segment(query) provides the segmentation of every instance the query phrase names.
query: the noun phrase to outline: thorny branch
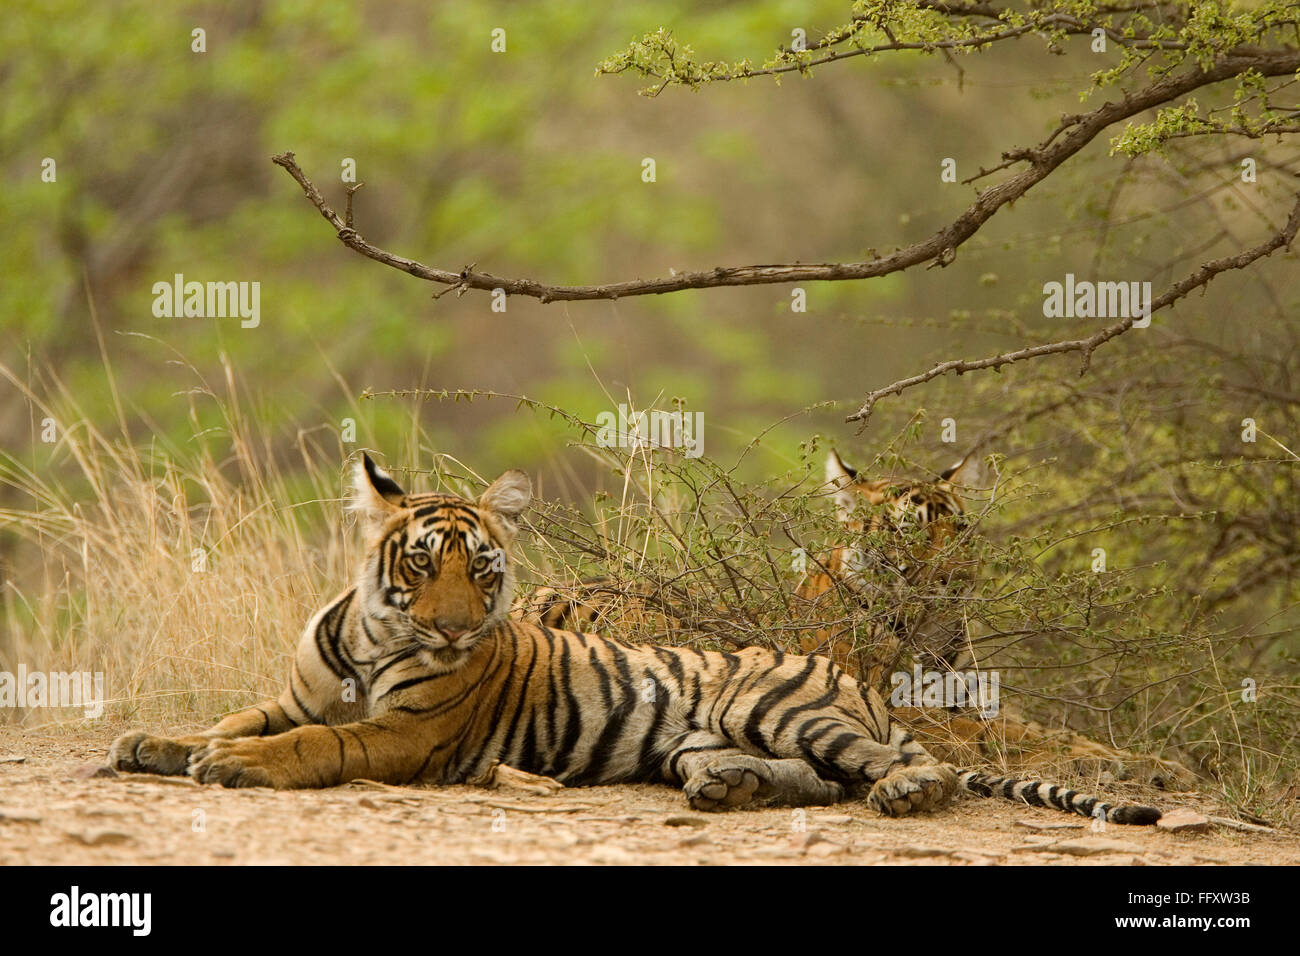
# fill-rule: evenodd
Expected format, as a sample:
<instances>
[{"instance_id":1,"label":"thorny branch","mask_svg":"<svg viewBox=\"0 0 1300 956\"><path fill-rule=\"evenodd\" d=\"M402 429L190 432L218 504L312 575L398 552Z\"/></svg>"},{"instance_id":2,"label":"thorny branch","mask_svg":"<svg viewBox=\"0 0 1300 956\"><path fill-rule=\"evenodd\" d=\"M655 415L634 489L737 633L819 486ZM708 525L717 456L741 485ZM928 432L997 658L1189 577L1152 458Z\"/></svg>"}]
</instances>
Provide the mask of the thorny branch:
<instances>
[{"instance_id":1,"label":"thorny branch","mask_svg":"<svg viewBox=\"0 0 1300 956\"><path fill-rule=\"evenodd\" d=\"M502 290L508 295L532 296L543 302L608 299L706 288L813 281L839 281L880 277L926 262L947 263L953 259L956 249L978 231L997 211L1020 198L1111 125L1197 90L1252 70L1266 76L1290 74L1300 68L1300 50L1250 52L1224 57L1207 70L1199 67L1163 77L1145 88L1106 103L1088 113L1069 116L1038 146L1007 151L1006 159L1029 164L1026 169L978 194L977 199L955 220L925 240L860 263L797 263L727 267L598 285L555 286L528 279L505 278L467 268L455 272L426 265L370 245L333 210L298 165L291 151L273 157L298 183L310 201L335 230L343 243L361 254L422 279L464 290Z\"/></svg>"},{"instance_id":2,"label":"thorny branch","mask_svg":"<svg viewBox=\"0 0 1300 956\"><path fill-rule=\"evenodd\" d=\"M951 360L940 363L925 372L898 381L869 393L859 410L845 418L846 422L860 421L864 428L875 405L882 398L891 394L899 394L905 389L931 380L949 372L963 373L988 368L998 369L1003 365L1052 354L1078 352L1082 353L1081 376L1088 371L1092 354L1097 347L1134 327L1135 317L1127 317L1084 338L1042 344L977 360ZM1244 268L1281 248L1290 246L1300 228L1300 193L1284 228L1264 242L1234 256L1219 258L1203 264L1193 273L1173 285L1150 303L1150 314L1170 306L1196 288L1204 286L1222 272Z\"/></svg>"},{"instance_id":3,"label":"thorny branch","mask_svg":"<svg viewBox=\"0 0 1300 956\"><path fill-rule=\"evenodd\" d=\"M984 190L964 212L927 239L859 263L793 263L726 267L597 285L556 286L529 279L503 277L476 270L474 264L457 271L436 268L389 252L367 242L353 226L351 211L353 188L348 192L347 218L340 217L299 167L292 151L273 156L273 162L285 169L345 245L367 257L420 278L447 286L440 294L481 290L531 297L540 301L613 300L626 296L657 295L692 289L817 281L841 281L881 277L923 263L944 268L956 258L956 251L1001 209L1015 202L1112 125L1183 97L1199 89L1251 72L1263 76L1293 75L1300 67L1300 50L1241 47L1219 57L1213 64L1168 73L1138 91L1127 91L1087 113L1062 116L1060 123L1039 145L1005 151L1002 164L980 172L975 179L1011 165L1026 164L1023 170ZM1085 372L1094 349L1132 327L1131 318L1081 339L1040 345L979 360L953 360L870 393L859 410L845 420L865 423L879 399L952 371L960 373L1063 352L1081 352ZM1152 302L1151 312L1164 308L1223 271L1242 268L1291 242L1300 224L1300 202L1281 233L1254 249L1206 264ZM978 12L978 3L961 12Z\"/></svg>"}]
</instances>

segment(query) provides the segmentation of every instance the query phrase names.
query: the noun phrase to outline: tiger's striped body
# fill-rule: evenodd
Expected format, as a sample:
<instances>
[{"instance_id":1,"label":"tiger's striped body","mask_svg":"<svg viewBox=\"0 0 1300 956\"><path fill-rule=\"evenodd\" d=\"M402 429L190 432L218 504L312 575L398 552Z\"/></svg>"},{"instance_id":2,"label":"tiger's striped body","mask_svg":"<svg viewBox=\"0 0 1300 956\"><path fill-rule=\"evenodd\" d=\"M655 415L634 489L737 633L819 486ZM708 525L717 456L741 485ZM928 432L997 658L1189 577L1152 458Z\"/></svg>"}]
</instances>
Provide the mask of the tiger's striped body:
<instances>
[{"instance_id":1,"label":"tiger's striped body","mask_svg":"<svg viewBox=\"0 0 1300 956\"><path fill-rule=\"evenodd\" d=\"M574 589L564 589L548 586L539 587L531 594L520 609L520 615L523 619L553 629L591 631L601 630L597 625L606 605L605 597L597 590L604 587L607 579L603 578L586 579Z\"/></svg>"},{"instance_id":2,"label":"tiger's striped body","mask_svg":"<svg viewBox=\"0 0 1300 956\"><path fill-rule=\"evenodd\" d=\"M639 640L648 635L668 635L688 629L674 616L664 612L650 591L626 587L610 577L592 577L570 586L543 586L536 589L516 607L517 617L556 630L609 633L623 636L638 635Z\"/></svg>"},{"instance_id":3,"label":"tiger's striped body","mask_svg":"<svg viewBox=\"0 0 1300 956\"><path fill-rule=\"evenodd\" d=\"M358 485L368 530L367 562L357 583L315 616L301 639L287 690L279 699L231 716L203 734L171 740L134 732L115 741L110 761L119 770L191 774L196 780L229 786L324 787L364 778L395 784L471 782L499 763L574 785L663 781L682 786L693 806L705 810L756 804L823 805L862 794L883 814L936 809L960 790L1002 792L1003 782L940 764L889 718L881 698L827 659L747 649L735 654L656 646L631 646L596 635L560 631L508 618L513 569L507 553L530 492L522 473L506 473L476 505L445 495L407 495L366 458ZM1148 808L1116 807L1039 783L1010 781L1011 795L1121 822L1152 822L1158 814Z\"/></svg>"}]
</instances>

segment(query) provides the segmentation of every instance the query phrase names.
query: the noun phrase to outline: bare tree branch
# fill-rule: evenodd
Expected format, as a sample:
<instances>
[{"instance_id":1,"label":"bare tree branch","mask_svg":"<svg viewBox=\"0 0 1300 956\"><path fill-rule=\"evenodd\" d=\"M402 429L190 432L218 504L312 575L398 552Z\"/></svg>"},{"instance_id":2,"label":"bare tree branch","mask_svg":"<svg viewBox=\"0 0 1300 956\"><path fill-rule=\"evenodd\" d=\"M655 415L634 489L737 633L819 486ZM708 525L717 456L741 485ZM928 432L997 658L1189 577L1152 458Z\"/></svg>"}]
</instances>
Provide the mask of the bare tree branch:
<instances>
[{"instance_id":1,"label":"bare tree branch","mask_svg":"<svg viewBox=\"0 0 1300 956\"><path fill-rule=\"evenodd\" d=\"M1007 364L1052 354L1080 352L1083 357L1080 374L1087 372L1094 349L1132 328L1135 320L1129 317L1102 329L1088 337L1039 345L978 360L952 360L940 363L927 371L898 381L869 393L859 410L845 418L846 422L860 421L864 428L877 402L884 397L931 380L949 372L963 373L988 368L996 369ZM1283 247L1289 247L1300 228L1300 193L1284 227L1268 240L1235 256L1219 258L1203 264L1193 273L1173 285L1151 303L1150 313L1166 308L1195 289L1204 286L1220 273L1243 268Z\"/></svg>"},{"instance_id":2,"label":"bare tree branch","mask_svg":"<svg viewBox=\"0 0 1300 956\"><path fill-rule=\"evenodd\" d=\"M1088 113L1064 117L1056 130L1038 146L1012 150L1005 157L1029 164L1026 169L978 194L976 201L951 223L925 240L868 261L849 263L797 263L728 267L599 285L555 286L532 280L500 277L468 267L456 272L432 267L373 246L332 209L288 152L273 157L296 181L345 245L368 257L425 280L449 286L459 293L474 289L538 298L542 303L564 300L599 300L707 288L816 281L837 281L876 278L927 262L945 266L955 258L956 249L977 232L998 210L1020 198L1109 126L1202 88L1253 70L1264 76L1291 74L1300 68L1300 50L1250 51L1223 57L1207 70L1198 67L1164 77L1142 89L1106 103Z\"/></svg>"}]
</instances>

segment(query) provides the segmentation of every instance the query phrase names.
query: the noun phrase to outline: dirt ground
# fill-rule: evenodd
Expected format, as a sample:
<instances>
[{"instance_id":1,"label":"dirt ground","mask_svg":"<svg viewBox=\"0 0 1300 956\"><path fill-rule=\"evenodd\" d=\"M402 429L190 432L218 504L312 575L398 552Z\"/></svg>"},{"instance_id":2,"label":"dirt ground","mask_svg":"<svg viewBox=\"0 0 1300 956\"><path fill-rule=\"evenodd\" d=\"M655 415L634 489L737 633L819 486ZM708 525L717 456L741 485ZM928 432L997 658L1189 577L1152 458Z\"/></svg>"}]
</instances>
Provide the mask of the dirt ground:
<instances>
[{"instance_id":1,"label":"dirt ground","mask_svg":"<svg viewBox=\"0 0 1300 956\"><path fill-rule=\"evenodd\" d=\"M1000 800L970 798L936 815L902 819L881 818L861 802L808 810L770 809L707 814L690 811L678 790L646 785L568 789L544 796L463 786L435 789L398 788L360 782L326 791L226 790L182 779L132 775L97 776L116 731L76 735L0 729L0 866L20 864L604 864L608 865L827 864L1055 865L1300 864L1300 834L1244 832L1218 827L1203 834L1173 834L1146 827L1109 826L1094 834L1089 820ZM1163 811L1182 805L1220 816L1226 811L1197 794L1147 794Z\"/></svg>"}]
</instances>

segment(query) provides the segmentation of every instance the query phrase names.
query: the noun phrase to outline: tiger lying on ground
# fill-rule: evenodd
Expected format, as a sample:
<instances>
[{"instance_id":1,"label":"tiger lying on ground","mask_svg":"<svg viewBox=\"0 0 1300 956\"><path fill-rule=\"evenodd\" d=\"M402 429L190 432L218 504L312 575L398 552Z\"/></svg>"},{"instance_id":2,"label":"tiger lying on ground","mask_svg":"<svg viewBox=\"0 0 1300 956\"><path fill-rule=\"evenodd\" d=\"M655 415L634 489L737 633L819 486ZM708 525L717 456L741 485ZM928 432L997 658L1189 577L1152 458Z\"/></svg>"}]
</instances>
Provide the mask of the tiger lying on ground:
<instances>
[{"instance_id":1,"label":"tiger lying on ground","mask_svg":"<svg viewBox=\"0 0 1300 956\"><path fill-rule=\"evenodd\" d=\"M474 780L499 763L572 785L662 781L682 786L693 808L705 810L757 805L826 805L864 794L873 808L888 816L937 809L959 792L998 795L1120 823L1153 824L1161 815L1153 808L1113 804L1039 781L993 777L939 763L889 718L878 692L862 686L827 658L788 655L750 647L735 654L656 646L630 646L595 635L558 631L508 618L514 577L510 549L532 488L523 472L507 471L475 503L443 493L407 494L366 456L357 468L355 509L362 514L367 554L357 582L313 617L303 635L284 695L226 718L205 733L172 739L131 732L112 744L109 763L118 771L180 774L229 787L313 788L364 778L392 784L453 784Z\"/></svg>"},{"instance_id":2,"label":"tiger lying on ground","mask_svg":"<svg viewBox=\"0 0 1300 956\"><path fill-rule=\"evenodd\" d=\"M806 602L801 614L827 623L801 639L803 652L824 654L861 682L882 690L904 657L941 671L970 668L976 659L960 618L937 611L919 614L880 610L901 606L907 589L919 589L936 597L966 589L973 575L946 552L966 508L964 493L983 498L991 481L981 458L974 449L933 481L916 478L872 478L859 473L832 450L826 460L826 488L832 495L844 537L799 584L795 596ZM1004 710L994 719L937 708L893 707L890 713L943 762L970 763L992 755L1020 772L1063 761L1077 772L1095 776L1105 771L1122 780L1137 779L1164 789L1185 790L1195 786L1196 776L1175 760L1116 749L1061 728L1047 729ZM593 631L643 643L653 634L691 634L690 621L665 614L653 596L611 578L595 577L567 586L539 587L516 605L516 615L553 629ZM909 525L923 532L908 539L905 530ZM723 608L712 617L726 616Z\"/></svg>"},{"instance_id":3,"label":"tiger lying on ground","mask_svg":"<svg viewBox=\"0 0 1300 956\"><path fill-rule=\"evenodd\" d=\"M795 593L809 603L808 613L820 620L846 617L844 625L824 627L801 641L805 653L824 653L863 682L882 689L904 656L939 671L969 669L976 661L975 649L959 616L941 613L874 615L869 634L854 641L852 614L845 614L845 600L862 602L865 608L898 606L904 590L917 589L936 597L968 591L974 575L948 553L967 506L964 496L987 499L993 482L980 454L974 449L932 481L910 478L872 478L847 465L835 450L829 451L825 467L826 485L833 495L844 543L829 551L820 570L806 576ZM896 707L890 712L943 761L968 762L983 751L1020 763L1063 759L1080 772L1110 771L1121 779L1137 778L1170 789L1190 789L1196 777L1177 761L1116 749L1063 729L1049 730L1006 711L992 720L934 708ZM907 542L905 530L910 526L922 530Z\"/></svg>"}]
</instances>

